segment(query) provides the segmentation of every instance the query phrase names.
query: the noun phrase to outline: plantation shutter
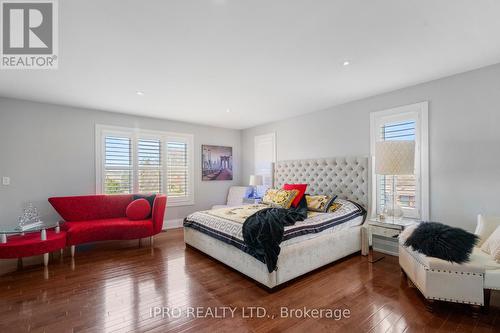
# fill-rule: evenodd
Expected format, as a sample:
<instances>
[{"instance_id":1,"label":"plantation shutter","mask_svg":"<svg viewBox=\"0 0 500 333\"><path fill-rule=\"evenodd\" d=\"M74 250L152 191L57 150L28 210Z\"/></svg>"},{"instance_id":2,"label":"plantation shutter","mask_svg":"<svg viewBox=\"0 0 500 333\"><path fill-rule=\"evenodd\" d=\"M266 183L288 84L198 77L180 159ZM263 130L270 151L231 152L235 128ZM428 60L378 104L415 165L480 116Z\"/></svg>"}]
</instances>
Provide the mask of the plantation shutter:
<instances>
[{"instance_id":1,"label":"plantation shutter","mask_svg":"<svg viewBox=\"0 0 500 333\"><path fill-rule=\"evenodd\" d=\"M136 128L130 128L96 125L96 192L106 194L126 194L139 193L143 194L158 193L168 194L168 206L194 205L193 152L194 136L190 134L140 130Z\"/></svg>"},{"instance_id":2,"label":"plantation shutter","mask_svg":"<svg viewBox=\"0 0 500 333\"><path fill-rule=\"evenodd\" d=\"M132 152L132 142L129 137L105 136L105 152L104 175L104 193L109 194L125 194L132 193L133 183Z\"/></svg>"},{"instance_id":3,"label":"plantation shutter","mask_svg":"<svg viewBox=\"0 0 500 333\"><path fill-rule=\"evenodd\" d=\"M167 153L166 164L167 196L170 198L179 198L188 197L191 195L190 190L190 185L189 150L190 148L187 142L180 140L169 139L166 144Z\"/></svg>"},{"instance_id":4,"label":"plantation shutter","mask_svg":"<svg viewBox=\"0 0 500 333\"><path fill-rule=\"evenodd\" d=\"M157 139L138 139L137 142L138 176L138 193L162 193L162 161L161 146L162 148L161 140Z\"/></svg>"},{"instance_id":5,"label":"plantation shutter","mask_svg":"<svg viewBox=\"0 0 500 333\"><path fill-rule=\"evenodd\" d=\"M414 212L417 208L416 202L417 192L417 177L414 175L398 175L396 178L396 185L397 195L396 200L408 216L416 216L418 212ZM380 128L380 139L384 141L387 140L411 140L415 141L416 135L416 120L406 120L408 121L388 122L383 124ZM386 194L392 192L392 176L379 176L379 191L380 198L379 202L380 206L379 209L382 211L386 202L388 201Z\"/></svg>"}]
</instances>

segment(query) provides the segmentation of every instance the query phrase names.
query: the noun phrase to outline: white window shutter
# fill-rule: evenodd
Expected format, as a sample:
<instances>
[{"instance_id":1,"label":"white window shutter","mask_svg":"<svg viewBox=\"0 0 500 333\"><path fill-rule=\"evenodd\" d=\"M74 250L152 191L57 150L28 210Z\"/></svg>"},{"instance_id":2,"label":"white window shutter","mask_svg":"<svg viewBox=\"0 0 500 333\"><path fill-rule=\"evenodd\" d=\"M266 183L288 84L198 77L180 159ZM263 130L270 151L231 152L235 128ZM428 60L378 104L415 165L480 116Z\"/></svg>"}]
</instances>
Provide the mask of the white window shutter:
<instances>
[{"instance_id":1,"label":"white window shutter","mask_svg":"<svg viewBox=\"0 0 500 333\"><path fill-rule=\"evenodd\" d=\"M418 183L415 175L400 175L396 177L397 198L396 199L401 207L405 210L406 215L418 217L418 206L416 202L417 197ZM409 120L393 122L389 121L382 124L379 129L380 131L380 140L386 141L403 140L415 140L416 136L416 120L408 119ZM385 197L386 193L390 193L392 190L392 176L379 176L379 186L380 192L379 209L382 211L387 200Z\"/></svg>"},{"instance_id":2,"label":"white window shutter","mask_svg":"<svg viewBox=\"0 0 500 333\"><path fill-rule=\"evenodd\" d=\"M138 139L137 144L138 168L138 193L162 193L162 188L162 147L161 140L157 139Z\"/></svg>"},{"instance_id":3,"label":"white window shutter","mask_svg":"<svg viewBox=\"0 0 500 333\"><path fill-rule=\"evenodd\" d=\"M167 142L167 163L166 167L167 187L167 195L171 198L187 197L190 195L189 190L190 192L189 157L188 144L179 140L175 141L170 138Z\"/></svg>"},{"instance_id":4,"label":"white window shutter","mask_svg":"<svg viewBox=\"0 0 500 333\"><path fill-rule=\"evenodd\" d=\"M193 148L194 136L190 134L142 130L135 128L130 128L102 125L96 125L96 192L108 194L153 193L165 193L169 197L167 203L170 206L194 205L194 189L193 169L194 159Z\"/></svg>"},{"instance_id":5,"label":"white window shutter","mask_svg":"<svg viewBox=\"0 0 500 333\"><path fill-rule=\"evenodd\" d=\"M133 183L132 152L132 140L128 137L106 136L104 142L104 160L104 181L103 190L105 194L125 194L132 193Z\"/></svg>"}]
</instances>

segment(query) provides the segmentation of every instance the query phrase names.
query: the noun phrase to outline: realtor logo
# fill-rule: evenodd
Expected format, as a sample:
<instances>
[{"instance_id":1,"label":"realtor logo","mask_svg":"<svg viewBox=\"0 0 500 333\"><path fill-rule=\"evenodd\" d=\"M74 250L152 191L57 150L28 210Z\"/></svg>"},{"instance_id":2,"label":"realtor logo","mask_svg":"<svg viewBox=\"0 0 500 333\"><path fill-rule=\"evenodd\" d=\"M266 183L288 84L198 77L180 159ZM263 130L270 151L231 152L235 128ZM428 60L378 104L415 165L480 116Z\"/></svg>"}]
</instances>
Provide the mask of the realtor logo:
<instances>
[{"instance_id":1,"label":"realtor logo","mask_svg":"<svg viewBox=\"0 0 500 333\"><path fill-rule=\"evenodd\" d=\"M34 0L30 1L10 0L0 0L1 15L1 58L0 69L57 69L58 60L58 47L57 4L56 0Z\"/></svg>"}]
</instances>

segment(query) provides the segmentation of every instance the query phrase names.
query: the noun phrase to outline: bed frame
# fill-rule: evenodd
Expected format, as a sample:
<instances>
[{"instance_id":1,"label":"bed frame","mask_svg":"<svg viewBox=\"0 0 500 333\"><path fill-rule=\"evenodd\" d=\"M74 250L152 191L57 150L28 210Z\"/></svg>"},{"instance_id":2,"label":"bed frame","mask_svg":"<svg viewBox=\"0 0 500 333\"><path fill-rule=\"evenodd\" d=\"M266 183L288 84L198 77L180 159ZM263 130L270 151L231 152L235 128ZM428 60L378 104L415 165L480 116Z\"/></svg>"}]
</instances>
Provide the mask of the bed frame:
<instances>
[{"instance_id":1,"label":"bed frame","mask_svg":"<svg viewBox=\"0 0 500 333\"><path fill-rule=\"evenodd\" d=\"M184 237L185 243L218 260L271 289L285 282L361 250L361 225L349 229L327 234L282 247L278 260L276 272L268 273L266 265L244 252L231 245L225 243L191 228L184 228ZM337 157L306 160L279 161L273 167L273 187L280 187L286 183L308 183L308 188L307 192L311 194L323 194L328 195L337 194L339 198L356 201L367 209L369 204L368 199L368 174L368 157Z\"/></svg>"}]
</instances>

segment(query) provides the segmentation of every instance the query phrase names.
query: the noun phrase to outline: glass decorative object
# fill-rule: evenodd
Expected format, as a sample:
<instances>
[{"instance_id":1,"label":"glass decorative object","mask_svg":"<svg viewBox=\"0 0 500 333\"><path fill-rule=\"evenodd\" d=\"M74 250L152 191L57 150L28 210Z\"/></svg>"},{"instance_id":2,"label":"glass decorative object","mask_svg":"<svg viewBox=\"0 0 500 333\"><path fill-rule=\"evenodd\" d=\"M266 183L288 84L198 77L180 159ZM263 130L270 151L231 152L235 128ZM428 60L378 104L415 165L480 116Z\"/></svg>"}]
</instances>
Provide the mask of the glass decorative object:
<instances>
[{"instance_id":1,"label":"glass decorative object","mask_svg":"<svg viewBox=\"0 0 500 333\"><path fill-rule=\"evenodd\" d=\"M39 216L37 208L31 203L28 203L26 207L26 208L23 209L23 213L18 219L18 229L22 231L27 230L36 226L37 226L42 223Z\"/></svg>"}]
</instances>

